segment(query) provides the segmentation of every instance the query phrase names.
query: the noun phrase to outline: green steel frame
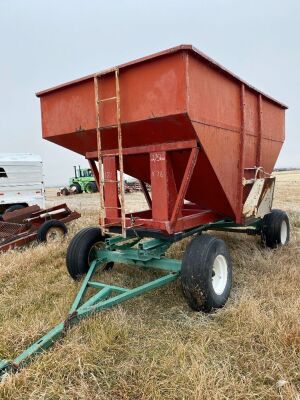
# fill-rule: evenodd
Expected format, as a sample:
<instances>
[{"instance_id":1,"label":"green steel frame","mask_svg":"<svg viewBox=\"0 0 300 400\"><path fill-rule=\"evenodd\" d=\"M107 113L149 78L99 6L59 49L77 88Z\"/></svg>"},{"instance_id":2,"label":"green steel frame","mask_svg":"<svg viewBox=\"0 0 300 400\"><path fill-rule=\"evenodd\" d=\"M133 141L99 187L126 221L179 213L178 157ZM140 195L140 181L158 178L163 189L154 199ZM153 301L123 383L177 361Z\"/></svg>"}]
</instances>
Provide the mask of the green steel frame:
<instances>
[{"instance_id":1,"label":"green steel frame","mask_svg":"<svg viewBox=\"0 0 300 400\"><path fill-rule=\"evenodd\" d=\"M260 229L259 221L255 221L250 225L246 227L239 226L231 221L222 220L217 222L201 226L186 232L171 241L171 238L159 239L125 238L121 236L115 236L107 238L103 247L99 249L95 250L94 259L91 263L88 271L83 281L80 289L72 305L65 321L57 325L13 360L0 360L0 376L8 372L12 372L16 371L29 362L32 357L44 351L48 348L57 340L65 334L68 329L74 324L94 313L107 309L130 299L162 286L179 278L182 261L165 257L165 253L174 241L178 241L185 237L200 233L207 230L227 230L245 233L258 233ZM124 264L130 264L142 268L148 268L157 269L165 272L162 276L147 283L131 289L107 284L93 280L95 274L102 266L109 262L114 262ZM97 292L87 297L89 288L97 289Z\"/></svg>"}]
</instances>

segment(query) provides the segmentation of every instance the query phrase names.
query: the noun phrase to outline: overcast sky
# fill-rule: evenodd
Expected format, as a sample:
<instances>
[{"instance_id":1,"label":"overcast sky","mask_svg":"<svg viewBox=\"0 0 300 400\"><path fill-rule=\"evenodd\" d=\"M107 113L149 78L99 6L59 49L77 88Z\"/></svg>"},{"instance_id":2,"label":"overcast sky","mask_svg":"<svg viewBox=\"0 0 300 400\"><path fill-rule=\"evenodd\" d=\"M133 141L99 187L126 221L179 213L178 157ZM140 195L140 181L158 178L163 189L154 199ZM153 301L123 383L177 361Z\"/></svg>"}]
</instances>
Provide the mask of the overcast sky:
<instances>
[{"instance_id":1,"label":"overcast sky","mask_svg":"<svg viewBox=\"0 0 300 400\"><path fill-rule=\"evenodd\" d=\"M97 0L0 0L0 138L1 152L32 152L43 155L46 184L62 184L72 173L74 164L86 165L86 161L78 155L42 139L39 101L34 92L179 44L190 43L256 87L289 106L286 117L286 141L276 166L300 166L300 0L247 0L190 0L175 1L157 0L107 1Z\"/></svg>"}]
</instances>

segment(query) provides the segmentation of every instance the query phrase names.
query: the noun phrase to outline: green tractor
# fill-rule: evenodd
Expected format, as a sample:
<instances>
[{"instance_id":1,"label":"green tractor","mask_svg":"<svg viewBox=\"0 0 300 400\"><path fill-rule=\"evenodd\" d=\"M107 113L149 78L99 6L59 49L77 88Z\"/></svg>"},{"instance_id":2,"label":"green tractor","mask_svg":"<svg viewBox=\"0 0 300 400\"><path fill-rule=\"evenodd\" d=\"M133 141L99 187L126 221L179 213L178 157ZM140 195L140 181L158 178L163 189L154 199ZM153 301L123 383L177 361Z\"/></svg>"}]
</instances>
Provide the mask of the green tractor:
<instances>
[{"instance_id":1,"label":"green tractor","mask_svg":"<svg viewBox=\"0 0 300 400\"><path fill-rule=\"evenodd\" d=\"M89 193L94 193L98 191L98 189L94 178L92 172L92 170L88 168L81 168L79 165L78 167L74 166L74 174L75 176L69 179L69 183L71 191L76 193L80 193L84 192Z\"/></svg>"}]
</instances>

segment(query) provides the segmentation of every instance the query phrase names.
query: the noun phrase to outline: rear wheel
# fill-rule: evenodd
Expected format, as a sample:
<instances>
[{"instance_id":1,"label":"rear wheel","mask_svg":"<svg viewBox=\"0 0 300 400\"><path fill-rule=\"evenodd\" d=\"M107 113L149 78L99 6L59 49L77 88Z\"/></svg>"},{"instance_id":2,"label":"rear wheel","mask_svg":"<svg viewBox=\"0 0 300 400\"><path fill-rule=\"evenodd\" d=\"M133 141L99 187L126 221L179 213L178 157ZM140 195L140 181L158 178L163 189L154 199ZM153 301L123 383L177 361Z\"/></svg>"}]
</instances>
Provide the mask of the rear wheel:
<instances>
[{"instance_id":1,"label":"rear wheel","mask_svg":"<svg viewBox=\"0 0 300 400\"><path fill-rule=\"evenodd\" d=\"M4 214L8 213L21 209L23 209L25 206L21 204L15 204L9 207L5 210Z\"/></svg>"},{"instance_id":2,"label":"rear wheel","mask_svg":"<svg viewBox=\"0 0 300 400\"><path fill-rule=\"evenodd\" d=\"M261 235L262 241L264 245L270 248L276 248L280 246L286 245L289 241L290 237L290 225L288 215L283 211L278 209L274 209L270 213L265 215L262 221L262 226Z\"/></svg>"},{"instance_id":3,"label":"rear wheel","mask_svg":"<svg viewBox=\"0 0 300 400\"><path fill-rule=\"evenodd\" d=\"M86 192L89 193L96 193L98 190L97 186L95 182L89 182L88 184L87 182L86 188Z\"/></svg>"},{"instance_id":4,"label":"rear wheel","mask_svg":"<svg viewBox=\"0 0 300 400\"><path fill-rule=\"evenodd\" d=\"M72 183L74 184L70 185L70 188L72 192L80 194L81 192L82 194L82 189L79 183Z\"/></svg>"},{"instance_id":5,"label":"rear wheel","mask_svg":"<svg viewBox=\"0 0 300 400\"><path fill-rule=\"evenodd\" d=\"M63 222L56 220L50 220L45 222L39 227L39 228L37 232L37 240L40 242L53 242L62 240L64 236L65 236L67 232L67 228L65 224Z\"/></svg>"},{"instance_id":6,"label":"rear wheel","mask_svg":"<svg viewBox=\"0 0 300 400\"><path fill-rule=\"evenodd\" d=\"M223 307L228 299L230 293L232 282L232 267L228 249L222 240L211 236L203 235L193 239L187 247L186 251L183 258L181 274L182 289L187 301L191 308L197 311L209 312L214 309Z\"/></svg>"},{"instance_id":7,"label":"rear wheel","mask_svg":"<svg viewBox=\"0 0 300 400\"><path fill-rule=\"evenodd\" d=\"M67 253L66 259L67 269L71 277L75 280L79 279L82 275L86 274L92 261L94 260L96 255L96 251L104 247L104 242L105 238L102 234L99 228L90 227L84 229L77 233L71 241L68 248ZM103 270L107 270L113 268L113 262L109 262L103 266Z\"/></svg>"}]
</instances>

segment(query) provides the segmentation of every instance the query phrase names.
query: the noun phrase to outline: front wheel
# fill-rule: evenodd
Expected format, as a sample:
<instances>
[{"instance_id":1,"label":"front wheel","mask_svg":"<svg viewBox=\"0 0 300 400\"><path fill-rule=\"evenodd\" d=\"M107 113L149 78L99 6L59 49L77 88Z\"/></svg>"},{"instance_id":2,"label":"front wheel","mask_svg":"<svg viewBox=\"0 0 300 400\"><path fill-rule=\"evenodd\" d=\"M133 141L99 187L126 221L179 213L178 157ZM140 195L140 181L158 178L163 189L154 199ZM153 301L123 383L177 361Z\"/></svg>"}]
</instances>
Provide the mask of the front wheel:
<instances>
[{"instance_id":1,"label":"front wheel","mask_svg":"<svg viewBox=\"0 0 300 400\"><path fill-rule=\"evenodd\" d=\"M74 236L70 243L67 251L66 262L68 271L70 276L75 280L79 279L83 275L87 273L91 263L95 258L95 254L97 250L104 246L104 242L105 238L102 234L100 228L90 227L81 230ZM113 267L113 262L109 262L103 267L104 271Z\"/></svg>"},{"instance_id":2,"label":"front wheel","mask_svg":"<svg viewBox=\"0 0 300 400\"><path fill-rule=\"evenodd\" d=\"M277 209L273 209L270 213L265 215L262 221L262 228L261 233L262 243L266 246L270 248L277 248L278 246L282 246L286 245L289 241L290 237L290 225L288 215L284 211Z\"/></svg>"},{"instance_id":3,"label":"front wheel","mask_svg":"<svg viewBox=\"0 0 300 400\"><path fill-rule=\"evenodd\" d=\"M224 242L220 239L206 235L195 237L188 245L183 258L181 274L181 280L183 292L186 299L191 308L197 311L209 312L214 309L220 308L224 306L229 296L232 283L232 267L229 252Z\"/></svg>"}]
</instances>

